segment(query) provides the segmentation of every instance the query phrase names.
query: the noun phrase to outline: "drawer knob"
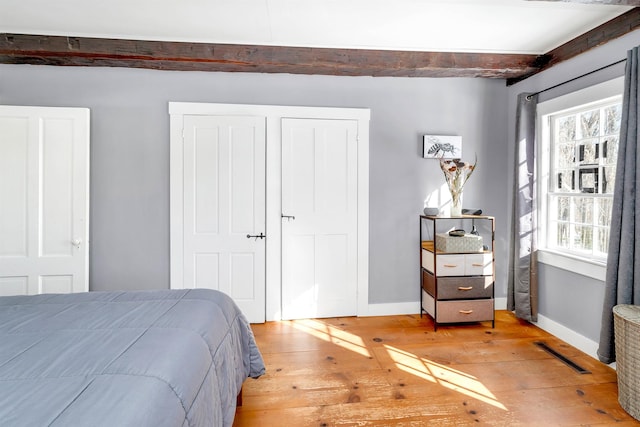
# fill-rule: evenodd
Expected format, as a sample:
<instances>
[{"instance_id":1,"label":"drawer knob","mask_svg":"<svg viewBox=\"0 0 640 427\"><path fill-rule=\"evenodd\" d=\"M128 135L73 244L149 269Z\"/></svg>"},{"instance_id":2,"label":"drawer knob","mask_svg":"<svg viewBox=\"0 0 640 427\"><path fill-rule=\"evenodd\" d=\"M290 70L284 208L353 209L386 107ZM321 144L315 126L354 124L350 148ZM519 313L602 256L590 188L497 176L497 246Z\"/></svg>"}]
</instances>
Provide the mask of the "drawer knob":
<instances>
[{"instance_id":1,"label":"drawer knob","mask_svg":"<svg viewBox=\"0 0 640 427\"><path fill-rule=\"evenodd\" d=\"M464 314L472 314L473 312L473 310L460 310L459 313Z\"/></svg>"},{"instance_id":2,"label":"drawer knob","mask_svg":"<svg viewBox=\"0 0 640 427\"><path fill-rule=\"evenodd\" d=\"M458 290L463 291L468 291L473 289L473 287L471 286L467 287L463 287L462 286L458 287Z\"/></svg>"}]
</instances>

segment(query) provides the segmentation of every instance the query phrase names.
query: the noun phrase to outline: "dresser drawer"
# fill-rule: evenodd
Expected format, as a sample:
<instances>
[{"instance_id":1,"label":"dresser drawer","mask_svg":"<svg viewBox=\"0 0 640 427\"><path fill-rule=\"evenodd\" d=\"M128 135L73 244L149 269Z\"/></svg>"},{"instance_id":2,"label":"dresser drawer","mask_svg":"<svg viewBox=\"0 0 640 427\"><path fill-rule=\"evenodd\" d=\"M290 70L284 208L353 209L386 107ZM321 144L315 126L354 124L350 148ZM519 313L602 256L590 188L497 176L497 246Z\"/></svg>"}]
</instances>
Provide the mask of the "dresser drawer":
<instances>
[{"instance_id":1,"label":"dresser drawer","mask_svg":"<svg viewBox=\"0 0 640 427\"><path fill-rule=\"evenodd\" d=\"M424 290L431 295L434 296L436 295L435 290L435 282L436 284L435 278L433 274L423 269L422 272L422 286L423 290Z\"/></svg>"},{"instance_id":2,"label":"dresser drawer","mask_svg":"<svg viewBox=\"0 0 640 427\"><path fill-rule=\"evenodd\" d=\"M435 318L435 301L434 297L430 295L423 289L422 291L421 289L422 297L422 309L426 311L432 318Z\"/></svg>"},{"instance_id":3,"label":"dresser drawer","mask_svg":"<svg viewBox=\"0 0 640 427\"><path fill-rule=\"evenodd\" d=\"M472 300L436 301L436 322L441 323L473 322L482 321L494 320L494 299L485 299L481 300Z\"/></svg>"},{"instance_id":4,"label":"dresser drawer","mask_svg":"<svg viewBox=\"0 0 640 427\"><path fill-rule=\"evenodd\" d=\"M464 277L447 277L439 278L437 282L437 297L442 300L461 299L488 298L493 298L493 276ZM424 282L424 273L423 275L423 284Z\"/></svg>"},{"instance_id":5,"label":"dresser drawer","mask_svg":"<svg viewBox=\"0 0 640 427\"><path fill-rule=\"evenodd\" d=\"M438 254L436 258L436 273L438 277L447 276L470 276L493 275L493 255L490 253L483 253L479 254L467 254L445 255ZM423 253L423 264L425 259ZM434 271L430 269L428 271Z\"/></svg>"},{"instance_id":6,"label":"dresser drawer","mask_svg":"<svg viewBox=\"0 0 640 427\"><path fill-rule=\"evenodd\" d=\"M432 273L434 273L435 264L434 259L434 253L430 251L423 249L421 250L422 256L422 268L426 269Z\"/></svg>"},{"instance_id":7,"label":"dresser drawer","mask_svg":"<svg viewBox=\"0 0 640 427\"><path fill-rule=\"evenodd\" d=\"M493 253L482 253L480 254L469 254L465 255L465 275L493 275Z\"/></svg>"},{"instance_id":8,"label":"dresser drawer","mask_svg":"<svg viewBox=\"0 0 640 427\"><path fill-rule=\"evenodd\" d=\"M438 277L445 276L461 276L465 275L465 255L438 255L436 258L436 273Z\"/></svg>"}]
</instances>

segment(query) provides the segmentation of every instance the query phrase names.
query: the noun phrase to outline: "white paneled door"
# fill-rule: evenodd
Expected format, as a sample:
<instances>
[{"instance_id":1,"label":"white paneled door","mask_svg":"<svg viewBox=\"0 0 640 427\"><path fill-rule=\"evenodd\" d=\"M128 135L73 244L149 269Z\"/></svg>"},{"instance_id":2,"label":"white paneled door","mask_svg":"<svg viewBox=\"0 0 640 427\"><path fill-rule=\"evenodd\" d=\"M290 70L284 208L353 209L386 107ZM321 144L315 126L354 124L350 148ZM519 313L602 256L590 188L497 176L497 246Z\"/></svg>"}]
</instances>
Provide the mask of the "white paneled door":
<instances>
[{"instance_id":1,"label":"white paneled door","mask_svg":"<svg viewBox=\"0 0 640 427\"><path fill-rule=\"evenodd\" d=\"M181 282L183 288L207 288L219 290L231 296L252 323L265 322L265 117L209 116L185 115L183 127L183 219L182 223L183 249L182 280L172 280L172 287Z\"/></svg>"},{"instance_id":2,"label":"white paneled door","mask_svg":"<svg viewBox=\"0 0 640 427\"><path fill-rule=\"evenodd\" d=\"M353 120L297 119L284 118L282 124L282 319L357 315L357 246L357 229L358 225L357 206L357 138L358 122Z\"/></svg>"},{"instance_id":3,"label":"white paneled door","mask_svg":"<svg viewBox=\"0 0 640 427\"><path fill-rule=\"evenodd\" d=\"M0 106L0 295L18 295L88 291L89 151L89 110L80 108L57 108Z\"/></svg>"}]
</instances>

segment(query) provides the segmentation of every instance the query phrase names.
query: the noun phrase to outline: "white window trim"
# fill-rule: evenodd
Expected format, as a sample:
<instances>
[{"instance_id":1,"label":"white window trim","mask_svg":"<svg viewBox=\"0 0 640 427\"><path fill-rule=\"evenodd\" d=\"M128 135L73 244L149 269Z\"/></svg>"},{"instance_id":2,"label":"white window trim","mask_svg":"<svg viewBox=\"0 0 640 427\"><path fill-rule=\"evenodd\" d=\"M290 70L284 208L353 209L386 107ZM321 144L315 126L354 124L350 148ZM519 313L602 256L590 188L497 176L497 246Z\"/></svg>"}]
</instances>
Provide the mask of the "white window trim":
<instances>
[{"instance_id":1,"label":"white window trim","mask_svg":"<svg viewBox=\"0 0 640 427\"><path fill-rule=\"evenodd\" d=\"M538 126L537 133L540 137L537 155L539 160L538 165L538 177L539 181L538 190L538 224L543 226L538 229L546 229L547 208L546 197L546 190L549 184L549 142L548 138L549 132L549 121L547 117L552 114L557 114L563 111L572 109L578 106L599 102L606 99L618 96L622 93L624 85L624 78L620 77L587 88L539 103L537 107L537 120ZM538 255L538 261L544 264L603 281L606 275L606 262L598 260L581 258L570 254L548 249L546 245L546 232L538 231L539 246Z\"/></svg>"},{"instance_id":2,"label":"white window trim","mask_svg":"<svg viewBox=\"0 0 640 427\"><path fill-rule=\"evenodd\" d=\"M547 249L538 249L538 262L588 277L599 280L604 282L606 277L606 264L595 260L583 259L576 256Z\"/></svg>"}]
</instances>

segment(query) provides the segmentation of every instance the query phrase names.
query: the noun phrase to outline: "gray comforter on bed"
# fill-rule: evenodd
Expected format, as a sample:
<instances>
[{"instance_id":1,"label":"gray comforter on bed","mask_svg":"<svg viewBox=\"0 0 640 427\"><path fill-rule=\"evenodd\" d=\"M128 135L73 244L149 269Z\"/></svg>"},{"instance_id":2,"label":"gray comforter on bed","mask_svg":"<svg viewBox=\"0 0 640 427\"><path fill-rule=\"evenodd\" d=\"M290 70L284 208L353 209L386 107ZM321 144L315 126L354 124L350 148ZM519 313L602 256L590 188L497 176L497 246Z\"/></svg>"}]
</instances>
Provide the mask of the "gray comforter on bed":
<instances>
[{"instance_id":1,"label":"gray comforter on bed","mask_svg":"<svg viewBox=\"0 0 640 427\"><path fill-rule=\"evenodd\" d=\"M93 292L77 294L0 297L0 425L5 426L230 426L233 422L237 395L246 377L258 377L264 373L264 365L248 322L230 298L216 291L197 289L135 292Z\"/></svg>"}]
</instances>

